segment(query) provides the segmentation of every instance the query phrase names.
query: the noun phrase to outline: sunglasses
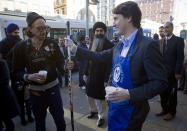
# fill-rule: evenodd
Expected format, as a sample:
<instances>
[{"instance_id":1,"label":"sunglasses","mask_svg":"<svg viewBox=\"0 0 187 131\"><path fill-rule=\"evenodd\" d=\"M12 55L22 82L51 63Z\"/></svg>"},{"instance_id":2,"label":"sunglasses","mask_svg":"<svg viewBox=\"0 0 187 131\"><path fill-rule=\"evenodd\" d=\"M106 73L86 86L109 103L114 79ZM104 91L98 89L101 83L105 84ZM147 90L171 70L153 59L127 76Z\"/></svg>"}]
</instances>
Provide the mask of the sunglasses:
<instances>
[{"instance_id":1,"label":"sunglasses","mask_svg":"<svg viewBox=\"0 0 187 131\"><path fill-rule=\"evenodd\" d=\"M36 27L34 28L38 31L44 31L49 32L50 31L50 27L48 26L42 26L40 27Z\"/></svg>"}]
</instances>

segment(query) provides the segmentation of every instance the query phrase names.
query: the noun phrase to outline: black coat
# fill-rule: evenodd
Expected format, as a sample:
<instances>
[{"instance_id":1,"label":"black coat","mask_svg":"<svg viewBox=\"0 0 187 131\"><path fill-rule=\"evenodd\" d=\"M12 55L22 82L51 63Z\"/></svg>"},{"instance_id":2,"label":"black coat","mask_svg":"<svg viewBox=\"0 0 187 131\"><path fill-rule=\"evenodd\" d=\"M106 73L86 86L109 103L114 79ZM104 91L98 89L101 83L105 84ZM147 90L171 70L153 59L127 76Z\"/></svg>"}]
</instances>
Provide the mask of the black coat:
<instances>
[{"instance_id":1,"label":"black coat","mask_svg":"<svg viewBox=\"0 0 187 131\"><path fill-rule=\"evenodd\" d=\"M19 107L17 102L16 99L15 95L14 95L12 90L11 89L10 87L9 89L9 72L6 62L4 60L0 60L0 104L1 106L0 111L0 115L1 119L8 118L12 118L18 115L19 113Z\"/></svg>"},{"instance_id":2,"label":"black coat","mask_svg":"<svg viewBox=\"0 0 187 131\"><path fill-rule=\"evenodd\" d=\"M167 45L165 51L163 53L164 60L165 66L167 70L168 76L176 74L181 74L182 72L183 67L184 53L184 39L181 38L174 35L168 40L167 41Z\"/></svg>"},{"instance_id":3,"label":"black coat","mask_svg":"<svg viewBox=\"0 0 187 131\"><path fill-rule=\"evenodd\" d=\"M110 62L106 64L106 63L99 62L89 61L88 72L88 79L86 88L86 92L87 96L102 100L105 99L105 91L104 82L108 82L109 77L111 69L111 64ZM103 49L101 50L105 50L109 49L113 47L113 44L107 39L106 38L104 42ZM91 44L90 47L92 46Z\"/></svg>"},{"instance_id":4,"label":"black coat","mask_svg":"<svg viewBox=\"0 0 187 131\"><path fill-rule=\"evenodd\" d=\"M13 48L16 44L17 43L22 40L18 37L16 36L14 36L9 35L1 41L0 42L0 52L2 55L3 59L4 59L6 60L10 71L13 71L11 70L12 66L12 60L13 52Z\"/></svg>"}]
</instances>

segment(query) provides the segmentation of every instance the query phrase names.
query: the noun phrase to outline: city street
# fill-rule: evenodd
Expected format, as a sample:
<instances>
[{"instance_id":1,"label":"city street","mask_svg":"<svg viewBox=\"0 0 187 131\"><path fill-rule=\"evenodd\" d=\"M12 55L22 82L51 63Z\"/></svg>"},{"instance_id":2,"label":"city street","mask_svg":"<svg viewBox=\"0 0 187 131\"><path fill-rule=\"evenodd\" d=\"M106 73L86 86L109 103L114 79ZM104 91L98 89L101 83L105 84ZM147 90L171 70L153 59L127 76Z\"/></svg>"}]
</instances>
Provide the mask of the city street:
<instances>
[{"instance_id":1,"label":"city street","mask_svg":"<svg viewBox=\"0 0 187 131\"><path fill-rule=\"evenodd\" d=\"M55 121L59 131L64 129L66 123L66 131L107 131L109 126L109 130L124 130L124 126L134 131L142 127L142 131L187 131L187 44L187 0L29 0L0 0L0 86L2 90L0 96L0 102L1 106L0 115L0 131L14 130L14 127L10 119L14 119L15 131L33 131L38 130L53 131L57 131ZM96 101L99 113L99 122L96 110L92 99L88 99L84 88L86 77L80 78L80 84L78 71L80 74L86 74L90 75L90 81L87 91L87 95L100 99L105 99L105 93L102 89L107 82L109 71L111 75L112 86L123 88L108 88L106 98L107 99L106 106L110 105L109 112L107 107L105 116L103 123L103 108L105 103ZM72 65L70 61L73 61L75 67L72 71L72 80L71 87L65 86L65 81L63 76L63 84L59 91L57 86L60 73L65 73L70 69ZM147 113L147 99L161 92L161 99L159 95L149 100L150 110L148 116ZM31 89L32 103L33 107L30 107L29 99L30 95L28 90L24 90L23 85ZM31 109L33 109L37 120L37 126L35 129L35 122L31 116ZM177 85L180 90L185 84L184 91L177 91ZM46 130L44 129L44 118L46 114ZM16 97L9 91L9 87L13 90ZM24 113L29 115L28 119L26 114L26 123L24 117ZM70 103L70 92L73 100ZM27 112L24 112L24 101ZM167 83L170 88L162 92L167 87ZM65 124L63 118L63 110L64 108L64 114ZM136 105L131 106L134 100ZM93 107L89 110L89 104ZM142 119L146 121L142 125ZM74 130L71 128L74 123ZM62 107L61 98L63 103L63 108ZM133 121L128 123L129 119ZM157 116L166 114L165 116ZM72 120L72 113L74 116ZM53 116L49 113L52 112Z\"/></svg>"},{"instance_id":2,"label":"city street","mask_svg":"<svg viewBox=\"0 0 187 131\"><path fill-rule=\"evenodd\" d=\"M157 117L156 118L155 113L160 112L160 101L158 96L150 100L150 104L151 108L150 112L142 130L143 131L186 131L187 129L187 95L183 95L183 93L179 91L178 94L178 102L177 113L176 118L172 121L168 121L170 122L164 121L161 117ZM93 119L87 119L87 116L89 112L87 100L83 89L78 88L78 75L76 72L73 76L73 96L74 102L73 100L74 108L74 109L75 131L106 131L107 129L106 124L104 127L100 128L96 127L97 118ZM61 93L63 101L66 121L67 127L67 131L71 131L70 115L69 106L69 98L68 89L66 88L61 88ZM30 123L28 124L24 127L20 125L19 117L18 117L14 119L16 127L16 131L33 131L35 130L34 125L34 123ZM48 112L46 123L47 131L55 131L56 129L53 119L49 113Z\"/></svg>"}]
</instances>

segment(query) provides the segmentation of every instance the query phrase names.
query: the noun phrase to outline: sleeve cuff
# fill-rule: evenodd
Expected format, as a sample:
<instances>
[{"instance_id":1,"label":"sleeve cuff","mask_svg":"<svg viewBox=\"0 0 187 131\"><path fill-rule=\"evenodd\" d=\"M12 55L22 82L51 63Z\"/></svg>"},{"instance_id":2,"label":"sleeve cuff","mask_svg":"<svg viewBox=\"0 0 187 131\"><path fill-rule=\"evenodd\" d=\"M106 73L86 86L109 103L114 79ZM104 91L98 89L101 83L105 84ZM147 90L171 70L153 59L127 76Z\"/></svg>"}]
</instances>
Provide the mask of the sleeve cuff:
<instances>
[{"instance_id":1,"label":"sleeve cuff","mask_svg":"<svg viewBox=\"0 0 187 131\"><path fill-rule=\"evenodd\" d=\"M28 74L24 74L23 78L25 80L23 81L29 82L28 78Z\"/></svg>"}]
</instances>

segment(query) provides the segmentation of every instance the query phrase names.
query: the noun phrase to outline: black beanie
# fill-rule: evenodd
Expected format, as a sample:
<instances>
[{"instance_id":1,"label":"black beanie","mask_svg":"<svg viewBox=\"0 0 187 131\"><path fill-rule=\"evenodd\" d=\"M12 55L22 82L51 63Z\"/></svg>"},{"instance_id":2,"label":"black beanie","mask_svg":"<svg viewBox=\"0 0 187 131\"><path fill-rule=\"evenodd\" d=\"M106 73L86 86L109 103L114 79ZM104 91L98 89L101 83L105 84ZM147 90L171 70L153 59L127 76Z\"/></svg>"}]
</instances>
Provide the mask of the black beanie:
<instances>
[{"instance_id":1,"label":"black beanie","mask_svg":"<svg viewBox=\"0 0 187 131\"><path fill-rule=\"evenodd\" d=\"M101 28L104 29L105 33L107 29L107 28L105 24L102 22L96 22L93 26L93 31L94 33L97 28Z\"/></svg>"},{"instance_id":2,"label":"black beanie","mask_svg":"<svg viewBox=\"0 0 187 131\"><path fill-rule=\"evenodd\" d=\"M27 14L26 21L29 27L30 26L31 26L33 22L37 20L38 19L42 19L46 21L47 20L43 19L45 18L35 12L31 12Z\"/></svg>"}]
</instances>

